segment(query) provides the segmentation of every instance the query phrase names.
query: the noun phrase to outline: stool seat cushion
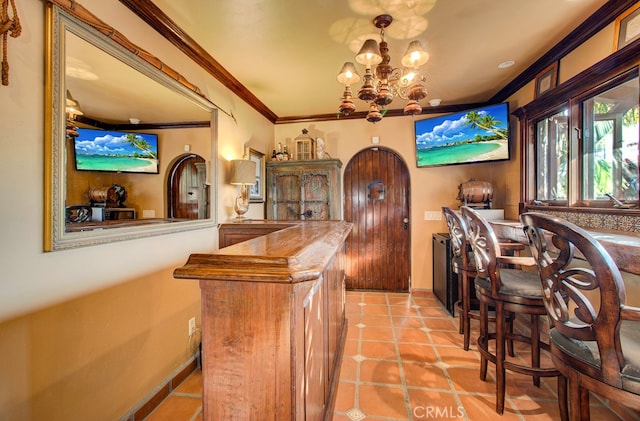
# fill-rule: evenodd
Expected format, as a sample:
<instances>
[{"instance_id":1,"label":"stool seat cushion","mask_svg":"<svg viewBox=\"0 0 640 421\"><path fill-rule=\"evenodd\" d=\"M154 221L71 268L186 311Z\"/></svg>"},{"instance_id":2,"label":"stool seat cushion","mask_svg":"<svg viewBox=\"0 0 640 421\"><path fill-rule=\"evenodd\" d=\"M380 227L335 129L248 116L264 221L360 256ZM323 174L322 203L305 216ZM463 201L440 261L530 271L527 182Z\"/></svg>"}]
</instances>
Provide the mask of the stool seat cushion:
<instances>
[{"instance_id":1,"label":"stool seat cushion","mask_svg":"<svg viewBox=\"0 0 640 421\"><path fill-rule=\"evenodd\" d=\"M500 270L500 277L502 282L502 286L499 293L506 296L510 295L518 297L522 297L536 299L542 299L542 290L539 275L535 272L517 269L512 269L504 268ZM475 281L476 286L487 291L491 292L491 284L488 277L476 276Z\"/></svg>"},{"instance_id":2,"label":"stool seat cushion","mask_svg":"<svg viewBox=\"0 0 640 421\"><path fill-rule=\"evenodd\" d=\"M623 380L623 388L634 391L636 393L640 393L640 322L622 321L620 329L620 335L621 347L624 351L624 366L621 373ZM550 342L564 354L570 358L585 364L593 370L591 374L598 378L601 370L600 354L596 341L583 341L566 337L560 333L557 329L554 328L549 331ZM576 324L581 324L577 320Z\"/></svg>"},{"instance_id":3,"label":"stool seat cushion","mask_svg":"<svg viewBox=\"0 0 640 421\"><path fill-rule=\"evenodd\" d=\"M468 267L464 267L462 256L453 256L451 261L452 265L452 269L454 273L458 273L462 271L472 272L476 272L475 263L475 259L471 251L468 255Z\"/></svg>"}]
</instances>

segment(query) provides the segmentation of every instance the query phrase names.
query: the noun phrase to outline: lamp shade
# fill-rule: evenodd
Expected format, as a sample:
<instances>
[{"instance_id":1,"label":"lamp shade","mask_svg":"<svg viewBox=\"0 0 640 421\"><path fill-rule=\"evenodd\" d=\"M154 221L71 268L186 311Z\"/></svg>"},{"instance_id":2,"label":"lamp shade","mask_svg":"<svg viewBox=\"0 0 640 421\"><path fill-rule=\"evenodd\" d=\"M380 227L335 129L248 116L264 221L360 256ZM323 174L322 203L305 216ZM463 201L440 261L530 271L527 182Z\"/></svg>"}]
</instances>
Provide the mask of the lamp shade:
<instances>
[{"instance_id":1,"label":"lamp shade","mask_svg":"<svg viewBox=\"0 0 640 421\"><path fill-rule=\"evenodd\" d=\"M231 172L230 184L238 185L251 184L256 184L256 162L248 160L232 160L231 163L232 167Z\"/></svg>"},{"instance_id":2,"label":"lamp shade","mask_svg":"<svg viewBox=\"0 0 640 421\"><path fill-rule=\"evenodd\" d=\"M74 116L78 115L82 115L84 114L81 109L78 101L73 98L69 90L67 90L66 93L66 113Z\"/></svg>"},{"instance_id":3,"label":"lamp shade","mask_svg":"<svg viewBox=\"0 0 640 421\"><path fill-rule=\"evenodd\" d=\"M425 64L429 59L429 54L425 50L423 46L420 41L414 39L409 45L405 54L402 58L401 62L404 67L412 68L416 68L421 66Z\"/></svg>"},{"instance_id":4,"label":"lamp shade","mask_svg":"<svg viewBox=\"0 0 640 421\"><path fill-rule=\"evenodd\" d=\"M356 56L355 58L357 62L368 67L374 65L376 65L382 62L382 58L378 45L376 41L372 39L367 39Z\"/></svg>"},{"instance_id":5,"label":"lamp shade","mask_svg":"<svg viewBox=\"0 0 640 421\"><path fill-rule=\"evenodd\" d=\"M338 82L346 86L349 86L356 83L360 82L360 77L355 66L352 62L345 62L340 72L337 77Z\"/></svg>"}]
</instances>

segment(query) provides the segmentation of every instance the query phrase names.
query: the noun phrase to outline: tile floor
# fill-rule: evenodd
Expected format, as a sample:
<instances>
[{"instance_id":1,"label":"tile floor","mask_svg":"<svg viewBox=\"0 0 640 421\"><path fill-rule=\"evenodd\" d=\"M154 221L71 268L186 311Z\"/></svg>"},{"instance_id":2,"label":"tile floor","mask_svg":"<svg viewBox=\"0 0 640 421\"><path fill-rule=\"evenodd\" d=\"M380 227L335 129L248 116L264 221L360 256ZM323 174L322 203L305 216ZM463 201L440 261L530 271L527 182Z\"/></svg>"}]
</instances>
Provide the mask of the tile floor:
<instances>
[{"instance_id":1,"label":"tile floor","mask_svg":"<svg viewBox=\"0 0 640 421\"><path fill-rule=\"evenodd\" d=\"M346 309L348 321L348 331L335 406L333 421L380 420L498 420L558 420L555 379L543 379L540 389L533 386L529 377L507 372L507 396L505 412L501 418L495 412L495 384L491 365L486 383L479 380L479 355L474 346L467 353L461 348L462 338L458 333L457 318L452 318L434 297L417 297L410 294L348 291ZM202 375L198 369L172 392L170 396L147 417L145 421L201 421ZM591 400L593 420L640 420L637 415L613 403L610 409L594 396Z\"/></svg>"}]
</instances>

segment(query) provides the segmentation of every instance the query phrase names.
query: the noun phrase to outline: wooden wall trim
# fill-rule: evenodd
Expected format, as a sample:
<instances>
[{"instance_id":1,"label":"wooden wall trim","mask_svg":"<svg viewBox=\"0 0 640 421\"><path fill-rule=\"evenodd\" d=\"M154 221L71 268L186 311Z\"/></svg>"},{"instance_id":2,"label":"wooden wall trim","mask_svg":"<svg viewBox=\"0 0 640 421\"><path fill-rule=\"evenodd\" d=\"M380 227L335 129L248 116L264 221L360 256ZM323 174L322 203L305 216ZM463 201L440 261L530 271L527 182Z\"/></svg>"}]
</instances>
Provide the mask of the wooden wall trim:
<instances>
[{"instance_id":1,"label":"wooden wall trim","mask_svg":"<svg viewBox=\"0 0 640 421\"><path fill-rule=\"evenodd\" d=\"M561 59L586 41L613 21L625 10L637 2L637 0L618 0L607 2L599 9L557 44L498 92L487 103L501 102L505 100L535 78L540 72L553 63Z\"/></svg>"},{"instance_id":2,"label":"wooden wall trim","mask_svg":"<svg viewBox=\"0 0 640 421\"><path fill-rule=\"evenodd\" d=\"M279 117L264 104L221 65L150 0L119 0L127 7L168 40L248 104L274 124L333 120L338 118L336 114ZM617 0L607 2L562 40L484 103L476 104L462 104L445 107L425 107L423 114L431 114L451 112L471 108L477 105L485 105L504 101L532 80L538 73L551 64L565 56L616 19L621 14L638 0ZM387 110L385 117L405 116L401 109ZM357 112L348 117L340 117L340 119L350 119L363 118L366 112Z\"/></svg>"},{"instance_id":3,"label":"wooden wall trim","mask_svg":"<svg viewBox=\"0 0 640 421\"><path fill-rule=\"evenodd\" d=\"M87 25L91 27L141 59L161 72L174 80L189 90L204 98L206 98L200 88L190 82L179 73L153 55L137 46L114 28L98 18L81 5L72 0L45 0L60 8L70 15Z\"/></svg>"},{"instance_id":4,"label":"wooden wall trim","mask_svg":"<svg viewBox=\"0 0 640 421\"><path fill-rule=\"evenodd\" d=\"M249 105L274 124L277 119L276 114L272 111L231 74L204 49L150 0L119 0L128 8L205 70Z\"/></svg>"}]
</instances>

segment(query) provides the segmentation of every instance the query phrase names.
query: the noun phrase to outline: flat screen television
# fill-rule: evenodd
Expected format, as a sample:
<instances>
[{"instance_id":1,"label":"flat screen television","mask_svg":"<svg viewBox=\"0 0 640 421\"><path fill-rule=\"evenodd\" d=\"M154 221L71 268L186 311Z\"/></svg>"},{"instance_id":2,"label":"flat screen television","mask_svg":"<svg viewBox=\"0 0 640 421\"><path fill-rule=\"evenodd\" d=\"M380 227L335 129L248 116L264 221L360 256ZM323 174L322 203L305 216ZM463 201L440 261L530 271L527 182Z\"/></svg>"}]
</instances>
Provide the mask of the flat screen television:
<instances>
[{"instance_id":1,"label":"flat screen television","mask_svg":"<svg viewBox=\"0 0 640 421\"><path fill-rule=\"evenodd\" d=\"M76 170L87 171L119 172L155 174L159 174L158 145L158 139L156 134L140 133L77 128L79 134L74 141L75 163Z\"/></svg>"},{"instance_id":2,"label":"flat screen television","mask_svg":"<svg viewBox=\"0 0 640 421\"><path fill-rule=\"evenodd\" d=\"M510 159L509 150L509 111L508 103L499 103L426 119L418 120L414 122L417 167L426 167L475 163L506 160Z\"/></svg>"}]
</instances>

